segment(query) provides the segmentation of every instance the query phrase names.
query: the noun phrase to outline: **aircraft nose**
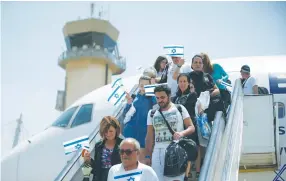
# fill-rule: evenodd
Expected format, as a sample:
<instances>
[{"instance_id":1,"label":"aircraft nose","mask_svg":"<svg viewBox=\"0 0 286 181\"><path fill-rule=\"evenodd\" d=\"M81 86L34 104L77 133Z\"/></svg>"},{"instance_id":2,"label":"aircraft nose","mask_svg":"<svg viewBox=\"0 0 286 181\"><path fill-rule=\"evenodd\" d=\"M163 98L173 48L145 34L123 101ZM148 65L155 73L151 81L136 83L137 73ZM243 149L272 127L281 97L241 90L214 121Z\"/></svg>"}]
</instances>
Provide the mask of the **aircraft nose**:
<instances>
[{"instance_id":1,"label":"aircraft nose","mask_svg":"<svg viewBox=\"0 0 286 181\"><path fill-rule=\"evenodd\" d=\"M17 167L19 159L20 152L16 153L13 153L8 155L1 160L1 180L5 181L6 180L13 181L17 181L18 174Z\"/></svg>"},{"instance_id":2,"label":"aircraft nose","mask_svg":"<svg viewBox=\"0 0 286 181\"><path fill-rule=\"evenodd\" d=\"M2 180L13 181L40 181L49 181L54 179L58 175L60 170L65 166L69 157L65 156L64 151L62 144L62 129L48 129L32 138L30 142L26 141L17 146L10 154L1 161L2 173Z\"/></svg>"}]
</instances>

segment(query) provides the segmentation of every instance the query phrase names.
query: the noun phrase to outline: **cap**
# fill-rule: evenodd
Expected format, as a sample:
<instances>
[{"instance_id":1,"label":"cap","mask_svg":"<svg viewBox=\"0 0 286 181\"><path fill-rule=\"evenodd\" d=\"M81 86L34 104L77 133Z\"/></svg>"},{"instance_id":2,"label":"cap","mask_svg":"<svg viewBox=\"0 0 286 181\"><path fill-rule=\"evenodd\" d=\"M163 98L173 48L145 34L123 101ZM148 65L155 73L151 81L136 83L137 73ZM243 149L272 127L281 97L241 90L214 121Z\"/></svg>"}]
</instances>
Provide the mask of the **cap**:
<instances>
[{"instance_id":1,"label":"cap","mask_svg":"<svg viewBox=\"0 0 286 181\"><path fill-rule=\"evenodd\" d=\"M247 65L243 65L241 68L241 72L250 73L250 67Z\"/></svg>"}]
</instances>

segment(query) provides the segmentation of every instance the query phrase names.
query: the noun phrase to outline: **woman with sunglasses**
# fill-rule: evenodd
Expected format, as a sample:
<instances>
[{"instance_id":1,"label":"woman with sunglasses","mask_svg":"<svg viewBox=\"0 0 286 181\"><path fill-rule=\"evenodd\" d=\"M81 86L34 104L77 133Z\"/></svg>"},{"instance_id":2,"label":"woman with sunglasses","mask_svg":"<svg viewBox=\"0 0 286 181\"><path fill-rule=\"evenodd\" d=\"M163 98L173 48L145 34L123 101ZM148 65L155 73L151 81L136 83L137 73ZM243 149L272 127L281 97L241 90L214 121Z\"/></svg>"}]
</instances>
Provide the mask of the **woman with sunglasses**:
<instances>
[{"instance_id":1,"label":"woman with sunglasses","mask_svg":"<svg viewBox=\"0 0 286 181\"><path fill-rule=\"evenodd\" d=\"M195 91L194 87L188 74L184 73L180 73L177 79L178 87L178 89L176 95L176 96L174 99L174 103L183 105L187 110L192 120L196 120L195 119L195 107L197 99L197 95ZM188 166L185 173L185 177L184 180L187 181L190 173L191 165L191 161L195 161L193 160L188 160ZM197 132L195 128L195 132L190 135L189 138L196 142L197 145L199 145L198 140ZM197 159L196 163L196 167L198 168L200 164L200 159ZM196 126L195 121L194 122L193 121L195 127Z\"/></svg>"},{"instance_id":2,"label":"woman with sunglasses","mask_svg":"<svg viewBox=\"0 0 286 181\"><path fill-rule=\"evenodd\" d=\"M100 126L100 130L99 130L101 138L103 139L96 143L95 148L95 154L94 159L90 159L90 153L86 151L85 150L84 160L85 164L89 162L92 168L91 174L92 173L93 175L93 181L107 181L108 174L109 170L113 165L121 163L121 161L119 151L119 146L122 141L122 140L119 136L121 131L120 128L120 124L116 118L111 116L105 116L101 121Z\"/></svg>"}]
</instances>

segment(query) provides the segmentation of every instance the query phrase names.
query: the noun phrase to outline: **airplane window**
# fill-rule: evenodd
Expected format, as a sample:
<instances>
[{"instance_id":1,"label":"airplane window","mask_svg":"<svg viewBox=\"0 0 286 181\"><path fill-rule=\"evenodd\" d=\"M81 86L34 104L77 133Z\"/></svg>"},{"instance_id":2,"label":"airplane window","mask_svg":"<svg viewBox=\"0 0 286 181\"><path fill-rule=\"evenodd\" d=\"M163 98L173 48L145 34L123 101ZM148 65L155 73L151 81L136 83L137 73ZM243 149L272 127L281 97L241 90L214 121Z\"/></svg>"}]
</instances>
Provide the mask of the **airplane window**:
<instances>
[{"instance_id":1,"label":"airplane window","mask_svg":"<svg viewBox=\"0 0 286 181\"><path fill-rule=\"evenodd\" d=\"M283 103L279 102L278 103L278 117L279 119L284 118L285 114L285 105Z\"/></svg>"},{"instance_id":2,"label":"airplane window","mask_svg":"<svg viewBox=\"0 0 286 181\"><path fill-rule=\"evenodd\" d=\"M74 107L73 107L69 109L62 114L60 116L52 125L53 126L62 127L66 127L69 123L69 122L76 110L77 110L78 106Z\"/></svg>"},{"instance_id":3,"label":"airplane window","mask_svg":"<svg viewBox=\"0 0 286 181\"><path fill-rule=\"evenodd\" d=\"M83 105L80 109L75 117L71 126L72 127L74 127L91 121L93 106L93 104L85 104L87 105Z\"/></svg>"}]
</instances>

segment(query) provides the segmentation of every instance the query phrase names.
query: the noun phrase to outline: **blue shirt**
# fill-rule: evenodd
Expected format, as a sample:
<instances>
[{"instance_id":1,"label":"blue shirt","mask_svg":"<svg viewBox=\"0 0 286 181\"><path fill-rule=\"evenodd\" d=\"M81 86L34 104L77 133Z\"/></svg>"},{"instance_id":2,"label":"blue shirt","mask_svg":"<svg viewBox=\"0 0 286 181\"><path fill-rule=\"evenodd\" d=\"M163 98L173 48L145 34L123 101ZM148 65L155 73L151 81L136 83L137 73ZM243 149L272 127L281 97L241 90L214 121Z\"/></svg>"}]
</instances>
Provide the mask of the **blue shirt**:
<instances>
[{"instance_id":1,"label":"blue shirt","mask_svg":"<svg viewBox=\"0 0 286 181\"><path fill-rule=\"evenodd\" d=\"M132 117L131 116L130 121L125 124L123 133L124 137L128 137L135 138L140 144L141 148L145 148L145 139L147 132L147 116L149 111L156 103L156 99L154 96L150 97L148 96L142 95L138 93L135 98L133 102L133 105L136 110ZM130 108L132 104L127 104L124 110L124 114L126 114Z\"/></svg>"},{"instance_id":2,"label":"blue shirt","mask_svg":"<svg viewBox=\"0 0 286 181\"><path fill-rule=\"evenodd\" d=\"M226 86L218 83L216 81L220 79L223 79L221 80L225 82L227 81L229 77L227 73L224 70L219 64L213 64L213 71L212 76L215 83L219 89L226 89Z\"/></svg>"},{"instance_id":3,"label":"blue shirt","mask_svg":"<svg viewBox=\"0 0 286 181\"><path fill-rule=\"evenodd\" d=\"M146 126L147 128L147 116L150 109L152 109L153 105L157 104L156 99L154 96L151 97L143 95L139 93L138 92L134 100L133 101L133 106L135 107L136 111L127 124L129 124L133 126L137 125L140 126ZM124 110L124 114L126 114L130 108L131 106L131 104L127 104Z\"/></svg>"}]
</instances>

